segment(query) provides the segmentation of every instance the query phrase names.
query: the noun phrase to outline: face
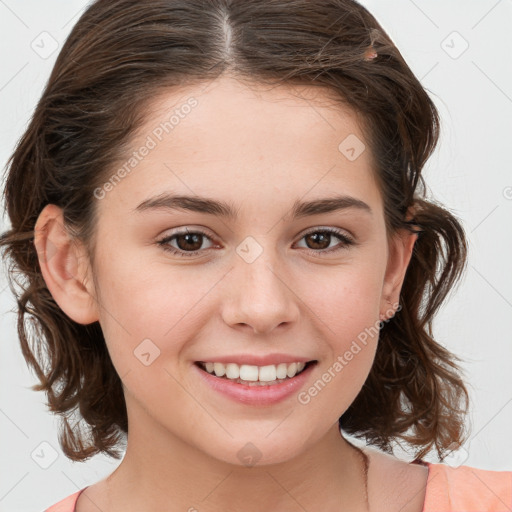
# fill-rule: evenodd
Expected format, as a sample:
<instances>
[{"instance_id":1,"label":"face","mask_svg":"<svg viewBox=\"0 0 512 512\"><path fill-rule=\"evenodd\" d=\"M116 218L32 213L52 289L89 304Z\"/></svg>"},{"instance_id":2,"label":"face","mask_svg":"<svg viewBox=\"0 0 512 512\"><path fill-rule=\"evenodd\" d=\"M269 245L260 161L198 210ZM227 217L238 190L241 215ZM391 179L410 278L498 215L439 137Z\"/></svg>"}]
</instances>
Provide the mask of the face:
<instances>
[{"instance_id":1,"label":"face","mask_svg":"<svg viewBox=\"0 0 512 512\"><path fill-rule=\"evenodd\" d=\"M113 171L111 180L95 192L98 210L94 272L95 293L99 301L98 316L111 357L124 386L131 432L149 429L192 446L214 458L239 465L252 449L260 464L285 461L322 439L357 396L370 370L376 350L379 314L392 309L385 299L406 267L390 261L393 254L386 235L382 199L373 175L371 155L353 112L334 103L317 88L250 88L234 80L223 78L213 83L164 94L154 100L149 122L139 130L133 145L135 153ZM276 370L256 368L256 375L263 380L293 370L293 362L308 363L302 373L277 385L247 386L209 374L197 363L243 363L244 381L254 374L254 366L274 366ZM173 200L172 196L186 196L190 199Z\"/></svg>"}]
</instances>

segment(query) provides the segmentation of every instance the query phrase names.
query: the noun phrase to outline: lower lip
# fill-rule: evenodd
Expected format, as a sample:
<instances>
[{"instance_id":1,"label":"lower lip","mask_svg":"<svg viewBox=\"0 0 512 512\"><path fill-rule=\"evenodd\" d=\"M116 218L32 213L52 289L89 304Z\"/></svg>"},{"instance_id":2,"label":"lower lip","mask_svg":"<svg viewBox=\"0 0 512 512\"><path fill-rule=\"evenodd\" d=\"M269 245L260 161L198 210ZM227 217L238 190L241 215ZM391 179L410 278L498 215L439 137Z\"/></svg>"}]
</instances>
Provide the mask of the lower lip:
<instances>
[{"instance_id":1,"label":"lower lip","mask_svg":"<svg viewBox=\"0 0 512 512\"><path fill-rule=\"evenodd\" d=\"M258 386L250 386L238 383L228 379L217 377L203 370L194 364L195 370L199 372L200 378L213 389L236 401L250 405L269 405L277 403L284 400L294 394L298 392L308 378L312 370L316 363L312 363L299 374L278 384Z\"/></svg>"}]
</instances>

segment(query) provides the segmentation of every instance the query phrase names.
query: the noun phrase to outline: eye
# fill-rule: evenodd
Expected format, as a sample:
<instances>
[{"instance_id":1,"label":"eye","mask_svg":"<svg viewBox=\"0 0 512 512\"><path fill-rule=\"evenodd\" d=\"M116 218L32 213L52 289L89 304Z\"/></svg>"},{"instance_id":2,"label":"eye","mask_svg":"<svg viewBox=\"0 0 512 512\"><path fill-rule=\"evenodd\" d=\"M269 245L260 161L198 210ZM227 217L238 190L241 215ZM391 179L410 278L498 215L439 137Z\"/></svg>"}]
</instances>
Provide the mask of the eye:
<instances>
[{"instance_id":1,"label":"eye","mask_svg":"<svg viewBox=\"0 0 512 512\"><path fill-rule=\"evenodd\" d=\"M347 250L350 246L355 244L354 240L342 231L334 228L315 228L304 235L301 240L305 239L310 246L312 245L314 249L321 249L319 250L314 250L310 249L309 252L312 252L316 255L330 254L342 250ZM329 248L333 236L342 242L336 246Z\"/></svg>"},{"instance_id":2,"label":"eye","mask_svg":"<svg viewBox=\"0 0 512 512\"><path fill-rule=\"evenodd\" d=\"M310 246L308 250L316 255L322 255L348 249L350 246L355 244L354 240L342 231L334 228L315 228L304 235L300 240L306 240L306 244ZM211 237L201 230L196 230L192 231L187 229L168 236L157 242L164 250L180 257L188 257L195 256L204 249L201 248L205 239L212 241ZM341 243L329 248L331 244L333 237L338 239ZM171 245L174 241L178 247Z\"/></svg>"},{"instance_id":3,"label":"eye","mask_svg":"<svg viewBox=\"0 0 512 512\"><path fill-rule=\"evenodd\" d=\"M175 233L175 234L168 236L157 242L164 250L178 256L188 257L197 255L197 253L202 245L201 240L202 238L206 238L211 241L211 238L204 232L200 230L191 231L187 230ZM178 247L176 248L171 245L172 241L176 241Z\"/></svg>"}]
</instances>

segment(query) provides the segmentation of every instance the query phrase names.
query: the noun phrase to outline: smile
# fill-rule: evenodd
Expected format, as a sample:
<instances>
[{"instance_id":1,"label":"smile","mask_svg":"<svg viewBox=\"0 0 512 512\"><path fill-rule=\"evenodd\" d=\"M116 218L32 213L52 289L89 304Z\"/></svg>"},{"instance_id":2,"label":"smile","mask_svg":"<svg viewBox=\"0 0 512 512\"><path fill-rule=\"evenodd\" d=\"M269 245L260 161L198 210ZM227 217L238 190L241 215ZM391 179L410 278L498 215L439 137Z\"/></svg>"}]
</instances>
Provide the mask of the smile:
<instances>
[{"instance_id":1,"label":"smile","mask_svg":"<svg viewBox=\"0 0 512 512\"><path fill-rule=\"evenodd\" d=\"M241 384L252 385L265 385L278 384L294 377L302 372L309 363L300 362L282 363L275 365L258 366L245 364L239 365L236 363L204 362L197 362L198 366L210 374L220 378L228 379Z\"/></svg>"}]
</instances>

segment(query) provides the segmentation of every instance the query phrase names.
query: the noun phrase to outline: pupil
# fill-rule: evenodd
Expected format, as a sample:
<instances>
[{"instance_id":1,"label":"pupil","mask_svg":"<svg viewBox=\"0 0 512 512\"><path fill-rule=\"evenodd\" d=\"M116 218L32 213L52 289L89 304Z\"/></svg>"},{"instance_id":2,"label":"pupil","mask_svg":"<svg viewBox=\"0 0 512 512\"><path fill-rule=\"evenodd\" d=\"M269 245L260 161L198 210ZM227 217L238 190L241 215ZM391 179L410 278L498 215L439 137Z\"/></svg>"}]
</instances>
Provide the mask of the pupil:
<instances>
[{"instance_id":1,"label":"pupil","mask_svg":"<svg viewBox=\"0 0 512 512\"><path fill-rule=\"evenodd\" d=\"M186 234L179 237L177 238L180 249L187 249L198 250L201 245L200 241L198 244L199 237L203 235L195 234ZM188 244L188 246L184 247L179 242L180 239L186 239L186 244ZM193 243L194 238L196 242L194 247L190 247L190 243ZM189 240L192 239L192 242Z\"/></svg>"},{"instance_id":2,"label":"pupil","mask_svg":"<svg viewBox=\"0 0 512 512\"><path fill-rule=\"evenodd\" d=\"M331 234L323 233L315 233L308 236L313 239L313 245L316 244L321 246L319 247L313 247L316 248L325 248L325 243L323 244L317 240L320 238L324 238L324 242L329 240L328 239L330 235ZM327 242L327 246L329 245Z\"/></svg>"}]
</instances>

